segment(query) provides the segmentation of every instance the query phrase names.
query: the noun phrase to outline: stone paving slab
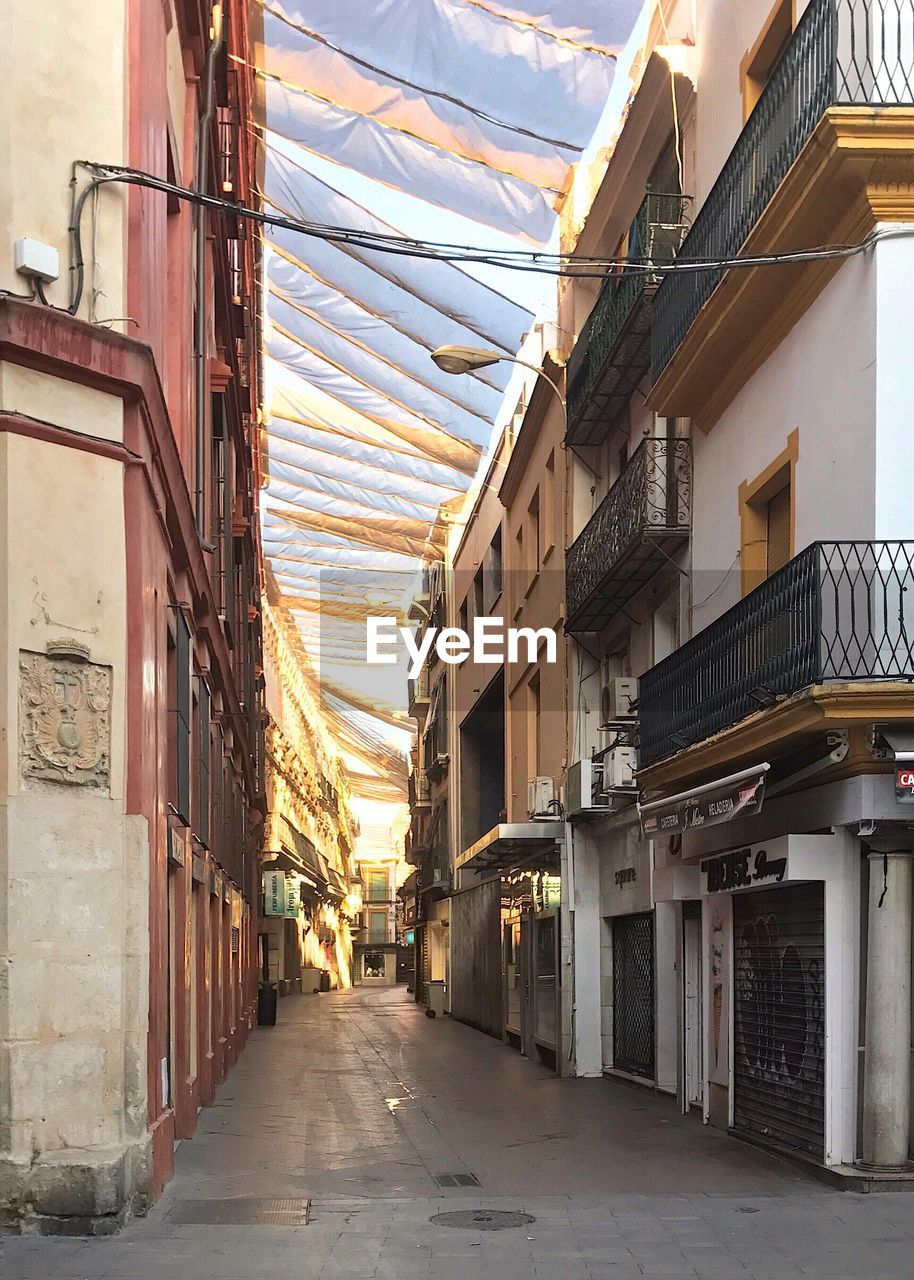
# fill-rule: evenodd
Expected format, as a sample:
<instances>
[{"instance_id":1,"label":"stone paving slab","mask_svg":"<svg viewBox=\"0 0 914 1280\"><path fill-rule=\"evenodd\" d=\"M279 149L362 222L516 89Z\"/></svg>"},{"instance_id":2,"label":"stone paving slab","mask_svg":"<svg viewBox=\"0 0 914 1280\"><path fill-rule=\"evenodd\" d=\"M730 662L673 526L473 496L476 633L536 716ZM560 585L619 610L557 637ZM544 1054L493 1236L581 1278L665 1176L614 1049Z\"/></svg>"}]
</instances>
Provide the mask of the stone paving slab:
<instances>
[{"instance_id":1,"label":"stone paving slab","mask_svg":"<svg viewBox=\"0 0 914 1280\"><path fill-rule=\"evenodd\" d=\"M448 1019L426 1020L401 990L291 998L281 1001L279 1026L257 1031L214 1106L201 1114L197 1138L179 1146L176 1175L159 1205L115 1239L95 1241L0 1237L0 1275L6 1280L337 1280L667 1280L909 1280L914 1274L914 1194L845 1194L807 1180L791 1167L678 1115L672 1101L615 1081L560 1081L497 1042ZM181 1203L238 1197L311 1198L307 1226L178 1225L170 1216ZM429 1218L456 1208L521 1210L536 1222L508 1231L459 1230L433 1225ZM471 1171L481 1186L438 1188L435 1175Z\"/></svg>"}]
</instances>

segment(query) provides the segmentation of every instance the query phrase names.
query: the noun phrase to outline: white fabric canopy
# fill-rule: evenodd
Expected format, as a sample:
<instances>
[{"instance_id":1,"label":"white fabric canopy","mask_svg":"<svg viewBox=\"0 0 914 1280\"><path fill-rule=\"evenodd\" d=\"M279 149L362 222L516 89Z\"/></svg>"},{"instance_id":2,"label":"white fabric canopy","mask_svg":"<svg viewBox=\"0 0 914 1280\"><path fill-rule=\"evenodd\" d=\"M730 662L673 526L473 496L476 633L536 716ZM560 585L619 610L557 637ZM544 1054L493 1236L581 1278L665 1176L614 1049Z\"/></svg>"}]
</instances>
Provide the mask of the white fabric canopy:
<instances>
[{"instance_id":1,"label":"white fabric canopy","mask_svg":"<svg viewBox=\"0 0 914 1280\"><path fill-rule=\"evenodd\" d=\"M456 342L515 354L532 320L519 279L510 272L397 255L280 228L268 232L265 289L266 371L270 397L264 452L263 540L271 599L293 625L304 670L322 686L323 704L344 756L354 762L353 791L375 801L405 798L402 748L389 735L406 722L401 671L365 669L365 616L401 612L419 563L441 557L446 523L458 508L488 444L511 368L505 363L462 378L446 376L429 359L436 346ZM267 209L308 223L500 248L546 245L574 165L589 144L613 82L616 50L629 39L642 0L254 0L254 17L262 150L262 196Z\"/></svg>"}]
</instances>

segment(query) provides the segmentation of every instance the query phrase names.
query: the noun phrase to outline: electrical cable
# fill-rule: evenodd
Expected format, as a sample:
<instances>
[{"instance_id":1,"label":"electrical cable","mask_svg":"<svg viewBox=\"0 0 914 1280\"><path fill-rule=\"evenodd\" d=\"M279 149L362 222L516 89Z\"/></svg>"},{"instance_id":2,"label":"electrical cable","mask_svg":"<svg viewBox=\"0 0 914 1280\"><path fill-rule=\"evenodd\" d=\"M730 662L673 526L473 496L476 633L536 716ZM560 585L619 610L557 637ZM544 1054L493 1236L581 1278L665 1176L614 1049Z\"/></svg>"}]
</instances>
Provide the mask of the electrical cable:
<instances>
[{"instance_id":1,"label":"electrical cable","mask_svg":"<svg viewBox=\"0 0 914 1280\"><path fill-rule=\"evenodd\" d=\"M788 252L713 259L678 258L663 264L646 259L621 257L597 258L533 250L485 249L467 245L397 236L312 222L254 209L186 188L129 167L79 162L94 175L75 203L71 228L74 281L69 311L75 315L82 297L84 269L81 239L81 219L85 202L100 184L113 182L142 186L217 212L225 212L264 226L281 228L314 238L395 255L450 262L470 262L504 269L572 278L603 279L620 269L664 277L680 274L775 265L785 265L848 258L864 253L881 240L914 235L914 228L906 226L879 227L858 243L815 247Z\"/></svg>"}]
</instances>

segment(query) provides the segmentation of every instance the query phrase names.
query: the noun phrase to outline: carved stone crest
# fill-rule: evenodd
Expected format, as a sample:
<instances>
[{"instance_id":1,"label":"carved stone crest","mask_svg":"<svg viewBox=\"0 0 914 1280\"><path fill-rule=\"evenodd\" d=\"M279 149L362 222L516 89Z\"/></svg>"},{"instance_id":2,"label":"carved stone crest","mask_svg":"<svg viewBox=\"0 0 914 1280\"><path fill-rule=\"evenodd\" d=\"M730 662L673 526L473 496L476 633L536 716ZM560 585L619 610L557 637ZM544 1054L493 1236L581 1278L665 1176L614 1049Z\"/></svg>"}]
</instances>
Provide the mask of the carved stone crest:
<instances>
[{"instance_id":1,"label":"carved stone crest","mask_svg":"<svg viewBox=\"0 0 914 1280\"><path fill-rule=\"evenodd\" d=\"M108 668L69 657L22 652L20 656L20 769L23 777L98 787L108 787L110 767L110 720L111 672Z\"/></svg>"}]
</instances>

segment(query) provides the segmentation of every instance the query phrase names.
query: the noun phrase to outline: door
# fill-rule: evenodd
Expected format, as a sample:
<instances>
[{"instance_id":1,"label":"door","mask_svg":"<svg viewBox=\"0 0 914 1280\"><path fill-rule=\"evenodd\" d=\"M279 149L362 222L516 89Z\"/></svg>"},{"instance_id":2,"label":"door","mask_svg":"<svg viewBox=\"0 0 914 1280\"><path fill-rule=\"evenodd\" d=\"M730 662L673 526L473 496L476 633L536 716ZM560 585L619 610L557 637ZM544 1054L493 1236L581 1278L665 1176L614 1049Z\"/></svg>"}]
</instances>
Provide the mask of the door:
<instances>
[{"instance_id":1,"label":"door","mask_svg":"<svg viewBox=\"0 0 914 1280\"><path fill-rule=\"evenodd\" d=\"M820 882L734 895L734 1127L764 1137L772 1143L823 1158L824 1148L825 1006L824 885Z\"/></svg>"},{"instance_id":2,"label":"door","mask_svg":"<svg viewBox=\"0 0 914 1280\"><path fill-rule=\"evenodd\" d=\"M423 1004L427 1003L427 994L426 985L429 978L430 970L429 937L427 924L416 924L415 968L414 979L416 1001Z\"/></svg>"},{"instance_id":3,"label":"door","mask_svg":"<svg viewBox=\"0 0 914 1280\"><path fill-rule=\"evenodd\" d=\"M521 1052L528 1057L534 1057L532 994L532 981L533 961L532 957L533 919L530 914L524 913L521 918L519 931L518 982L521 1037Z\"/></svg>"},{"instance_id":4,"label":"door","mask_svg":"<svg viewBox=\"0 0 914 1280\"><path fill-rule=\"evenodd\" d=\"M549 1062L555 1062L558 1048L558 919L556 913L534 916L534 950L535 972L533 993L534 1003L534 1037L538 1058L546 1051Z\"/></svg>"},{"instance_id":5,"label":"door","mask_svg":"<svg viewBox=\"0 0 914 1280\"><path fill-rule=\"evenodd\" d=\"M649 1079L655 1079L654 951L653 912L613 918L613 1062L616 1069Z\"/></svg>"},{"instance_id":6,"label":"door","mask_svg":"<svg viewBox=\"0 0 914 1280\"><path fill-rule=\"evenodd\" d=\"M521 989L520 958L520 920L506 920L503 925L503 944L505 995L504 1000L506 1037L517 1046L521 1039Z\"/></svg>"},{"instance_id":7,"label":"door","mask_svg":"<svg viewBox=\"0 0 914 1280\"><path fill-rule=\"evenodd\" d=\"M701 904L686 903L684 907L683 924L683 968L684 1086L683 1093L684 1109L701 1105L703 1100L702 1007L701 920Z\"/></svg>"}]
</instances>

